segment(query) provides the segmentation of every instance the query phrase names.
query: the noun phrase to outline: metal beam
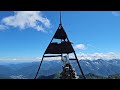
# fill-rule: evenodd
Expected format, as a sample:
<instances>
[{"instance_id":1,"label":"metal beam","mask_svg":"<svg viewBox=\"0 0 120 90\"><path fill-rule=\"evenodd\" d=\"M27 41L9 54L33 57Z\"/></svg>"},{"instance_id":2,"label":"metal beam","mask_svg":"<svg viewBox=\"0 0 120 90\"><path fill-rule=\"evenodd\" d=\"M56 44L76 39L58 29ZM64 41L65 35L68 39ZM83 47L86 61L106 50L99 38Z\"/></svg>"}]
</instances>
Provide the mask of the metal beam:
<instances>
[{"instance_id":1,"label":"metal beam","mask_svg":"<svg viewBox=\"0 0 120 90\"><path fill-rule=\"evenodd\" d=\"M76 60L78 59L72 58L68 59L71 60Z\"/></svg>"}]
</instances>

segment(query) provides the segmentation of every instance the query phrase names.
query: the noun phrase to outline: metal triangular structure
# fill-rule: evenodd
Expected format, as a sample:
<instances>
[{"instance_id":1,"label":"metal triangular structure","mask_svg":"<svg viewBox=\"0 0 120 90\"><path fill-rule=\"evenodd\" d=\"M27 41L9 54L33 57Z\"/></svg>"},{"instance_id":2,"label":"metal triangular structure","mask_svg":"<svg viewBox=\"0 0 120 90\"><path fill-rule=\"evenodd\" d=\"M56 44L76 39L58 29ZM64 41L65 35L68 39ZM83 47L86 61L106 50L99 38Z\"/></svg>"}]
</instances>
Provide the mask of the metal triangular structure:
<instances>
[{"instance_id":1,"label":"metal triangular structure","mask_svg":"<svg viewBox=\"0 0 120 90\"><path fill-rule=\"evenodd\" d=\"M72 45L70 44L72 44L69 40L65 31L62 25L61 18L61 11L60 13L60 23L58 28L53 37L44 53L41 61L37 72L35 78L36 79L42 64L44 58L51 57L61 57L61 61L62 59L63 54L67 54L68 55L72 53L74 54L75 58L68 59L71 60L76 60L79 67L81 73L84 79L86 79L84 74L79 63L77 56L74 50ZM61 43L53 42L53 39L57 39L61 41L59 42ZM54 55L49 55L49 56L46 54L52 54Z\"/></svg>"}]
</instances>

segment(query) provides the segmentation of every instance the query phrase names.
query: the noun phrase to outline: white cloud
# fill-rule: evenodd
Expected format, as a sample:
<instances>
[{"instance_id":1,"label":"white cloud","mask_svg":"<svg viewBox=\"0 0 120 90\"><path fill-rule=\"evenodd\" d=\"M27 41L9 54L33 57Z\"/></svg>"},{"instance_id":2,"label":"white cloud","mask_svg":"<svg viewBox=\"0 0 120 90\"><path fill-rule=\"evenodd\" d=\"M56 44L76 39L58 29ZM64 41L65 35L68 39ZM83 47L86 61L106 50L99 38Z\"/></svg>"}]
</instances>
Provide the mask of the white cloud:
<instances>
[{"instance_id":1,"label":"white cloud","mask_svg":"<svg viewBox=\"0 0 120 90\"><path fill-rule=\"evenodd\" d=\"M87 60L85 59L91 60L95 60L100 59L107 60L116 59L120 59L120 54L118 54L111 52L107 52L109 53L97 53L89 54L81 53L77 54L78 58L80 59Z\"/></svg>"},{"instance_id":2,"label":"white cloud","mask_svg":"<svg viewBox=\"0 0 120 90\"><path fill-rule=\"evenodd\" d=\"M34 59L39 60L41 59L41 57L37 57Z\"/></svg>"},{"instance_id":3,"label":"white cloud","mask_svg":"<svg viewBox=\"0 0 120 90\"><path fill-rule=\"evenodd\" d=\"M42 57L0 57L0 62L31 62L36 61L40 62L42 59ZM56 60L61 60L61 57L53 57L49 58L44 58L45 62L47 59L47 61Z\"/></svg>"},{"instance_id":4,"label":"white cloud","mask_svg":"<svg viewBox=\"0 0 120 90\"><path fill-rule=\"evenodd\" d=\"M0 25L0 30L5 30L7 27L4 25Z\"/></svg>"},{"instance_id":5,"label":"white cloud","mask_svg":"<svg viewBox=\"0 0 120 90\"><path fill-rule=\"evenodd\" d=\"M115 16L120 16L120 13L117 11L112 11L112 15Z\"/></svg>"},{"instance_id":6,"label":"white cloud","mask_svg":"<svg viewBox=\"0 0 120 90\"><path fill-rule=\"evenodd\" d=\"M45 17L43 17L42 13L39 11L15 11L13 16L9 16L2 19L1 22L3 25L8 26L17 27L21 29L32 28L38 31L45 31L45 28L50 28L51 25L50 20Z\"/></svg>"},{"instance_id":7,"label":"white cloud","mask_svg":"<svg viewBox=\"0 0 120 90\"><path fill-rule=\"evenodd\" d=\"M87 47L83 44L77 44L77 46L76 44L74 48L76 49L85 50Z\"/></svg>"},{"instance_id":8,"label":"white cloud","mask_svg":"<svg viewBox=\"0 0 120 90\"><path fill-rule=\"evenodd\" d=\"M5 61L10 62L22 62L31 61L35 61L36 60L33 56L32 58L30 57L0 57L0 62L7 62Z\"/></svg>"},{"instance_id":9,"label":"white cloud","mask_svg":"<svg viewBox=\"0 0 120 90\"><path fill-rule=\"evenodd\" d=\"M120 59L120 53L115 53L111 52L105 53L81 53L81 52L77 54L78 59L81 60L95 60L99 59L108 60L116 59ZM10 57L3 57L5 58L0 58L0 62L4 61L5 63L5 61L10 62L31 62L36 61L40 62L42 58L43 57L31 57L33 58L27 57L18 57L14 58ZM47 59L47 61L56 60L61 60L61 57L53 57L49 58L44 58L45 62ZM74 58L74 54L70 54L69 58L70 56L70 58Z\"/></svg>"}]
</instances>

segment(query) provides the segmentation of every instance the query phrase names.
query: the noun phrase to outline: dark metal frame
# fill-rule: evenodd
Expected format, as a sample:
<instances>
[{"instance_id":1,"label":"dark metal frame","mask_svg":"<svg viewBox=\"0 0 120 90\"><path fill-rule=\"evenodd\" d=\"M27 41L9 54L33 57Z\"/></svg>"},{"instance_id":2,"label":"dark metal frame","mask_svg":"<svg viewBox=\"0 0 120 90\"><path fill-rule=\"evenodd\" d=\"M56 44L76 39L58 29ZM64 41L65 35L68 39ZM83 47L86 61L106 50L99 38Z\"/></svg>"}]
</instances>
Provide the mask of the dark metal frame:
<instances>
[{"instance_id":1,"label":"dark metal frame","mask_svg":"<svg viewBox=\"0 0 120 90\"><path fill-rule=\"evenodd\" d=\"M36 74L34 79L36 79L39 72L44 58L47 57L57 57L61 56L61 61L62 59L62 57L63 53L60 54L62 55L49 56L45 56L46 52L45 54L45 51L42 57L42 59L39 66ZM72 53L74 53L75 58L71 59L68 60L76 60L79 67L81 73L84 79L86 79L81 67L76 54L74 50L74 48ZM60 22L59 27L62 26L61 19L61 12L60 14ZM51 44L54 38L54 35L53 37L48 46ZM66 38L68 42L70 42L68 38L69 37ZM62 39L61 40L62 43L62 40L66 41L64 40L66 39ZM65 53L68 54L70 53ZM56 30L56 32L57 32L57 31ZM47 48L48 48L48 47L47 46ZM72 46L72 48L73 48L73 47ZM47 50L47 49L46 48L46 50Z\"/></svg>"},{"instance_id":2,"label":"dark metal frame","mask_svg":"<svg viewBox=\"0 0 120 90\"><path fill-rule=\"evenodd\" d=\"M57 57L61 56L61 61L62 59L62 52L61 55L49 56L45 56L46 53L44 53L41 61L38 69L34 79L36 79L38 74L40 70L40 68L42 64L44 58L47 57ZM76 54L74 50L73 54L74 52L75 58L71 59L68 60L76 60L80 70L82 75L84 79L86 79L81 67ZM52 38L52 39L48 46L51 44L54 38ZM69 43L69 39L67 37L67 39ZM61 41L62 43L62 38ZM47 48L48 48L48 47L47 46ZM46 50L47 50L47 49L46 48Z\"/></svg>"}]
</instances>

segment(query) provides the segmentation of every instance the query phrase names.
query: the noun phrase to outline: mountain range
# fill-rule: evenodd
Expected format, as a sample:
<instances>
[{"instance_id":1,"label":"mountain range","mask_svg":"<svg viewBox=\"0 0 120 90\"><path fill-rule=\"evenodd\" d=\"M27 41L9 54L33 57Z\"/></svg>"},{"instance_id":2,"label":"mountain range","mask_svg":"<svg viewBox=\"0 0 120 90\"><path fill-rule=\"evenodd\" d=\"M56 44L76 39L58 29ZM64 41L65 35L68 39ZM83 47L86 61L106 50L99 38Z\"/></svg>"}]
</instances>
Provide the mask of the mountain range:
<instances>
[{"instance_id":1,"label":"mountain range","mask_svg":"<svg viewBox=\"0 0 120 90\"><path fill-rule=\"evenodd\" d=\"M114 75L115 77L115 75L120 76L117 74L120 74L120 60L116 59L110 60L105 60L99 59L97 60L79 60L81 67L85 75L89 75L90 73L94 76L95 75L104 77L108 77L108 76L110 77L108 78L113 77L109 75ZM5 64L4 62L4 64L0 62L0 78L3 79L33 79L36 73L40 62L30 62L14 63L9 63ZM43 61L43 62L40 72L39 71L39 76L48 76L56 74L61 72L62 71L62 67L63 63L61 61L57 60L52 60L54 61L50 60L52 61ZM74 67L78 75L81 75L79 68L76 61L71 61L72 66Z\"/></svg>"}]
</instances>

